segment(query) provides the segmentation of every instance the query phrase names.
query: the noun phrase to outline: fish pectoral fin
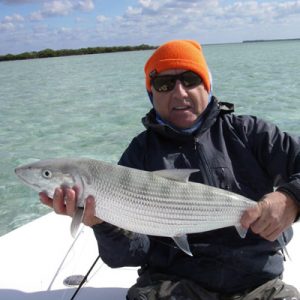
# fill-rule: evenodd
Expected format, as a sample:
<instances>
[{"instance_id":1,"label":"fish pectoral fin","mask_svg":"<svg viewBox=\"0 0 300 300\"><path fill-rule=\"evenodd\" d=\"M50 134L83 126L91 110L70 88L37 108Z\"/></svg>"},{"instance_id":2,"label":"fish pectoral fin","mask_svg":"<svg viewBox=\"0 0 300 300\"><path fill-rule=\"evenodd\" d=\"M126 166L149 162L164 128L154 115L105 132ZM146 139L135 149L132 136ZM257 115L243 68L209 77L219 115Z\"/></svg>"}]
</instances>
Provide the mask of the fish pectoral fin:
<instances>
[{"instance_id":1,"label":"fish pectoral fin","mask_svg":"<svg viewBox=\"0 0 300 300\"><path fill-rule=\"evenodd\" d=\"M191 174L199 171L199 169L163 169L165 170L154 171L153 173L158 176L173 180L182 182L186 182L188 181Z\"/></svg>"},{"instance_id":2,"label":"fish pectoral fin","mask_svg":"<svg viewBox=\"0 0 300 300\"><path fill-rule=\"evenodd\" d=\"M72 237L75 238L76 235L78 231L82 221L84 209L79 207L78 207L72 219L71 225L70 229Z\"/></svg>"},{"instance_id":3,"label":"fish pectoral fin","mask_svg":"<svg viewBox=\"0 0 300 300\"><path fill-rule=\"evenodd\" d=\"M236 229L238 233L241 238L245 238L248 231L249 230L243 227L241 226L243 225L239 225L234 227L236 228Z\"/></svg>"},{"instance_id":4,"label":"fish pectoral fin","mask_svg":"<svg viewBox=\"0 0 300 300\"><path fill-rule=\"evenodd\" d=\"M178 247L184 252L190 256L193 256L190 249L187 237L187 235L181 235L183 236L178 236L172 237L172 238Z\"/></svg>"}]
</instances>

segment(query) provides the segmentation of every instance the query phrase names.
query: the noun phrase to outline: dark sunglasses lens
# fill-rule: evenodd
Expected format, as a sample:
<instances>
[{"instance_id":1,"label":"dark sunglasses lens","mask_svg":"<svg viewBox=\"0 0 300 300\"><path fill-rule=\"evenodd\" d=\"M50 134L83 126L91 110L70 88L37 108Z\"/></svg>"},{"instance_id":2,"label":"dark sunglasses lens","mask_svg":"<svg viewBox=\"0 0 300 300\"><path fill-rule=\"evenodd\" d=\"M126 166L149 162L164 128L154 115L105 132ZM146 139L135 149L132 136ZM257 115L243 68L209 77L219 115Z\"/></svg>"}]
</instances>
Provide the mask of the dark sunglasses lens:
<instances>
[{"instance_id":1,"label":"dark sunglasses lens","mask_svg":"<svg viewBox=\"0 0 300 300\"><path fill-rule=\"evenodd\" d=\"M192 72L186 72L181 75L181 80L182 84L186 87L190 87L195 86L201 84L202 80L198 75Z\"/></svg>"},{"instance_id":2,"label":"dark sunglasses lens","mask_svg":"<svg viewBox=\"0 0 300 300\"><path fill-rule=\"evenodd\" d=\"M154 88L159 92L166 92L171 90L174 88L176 81L177 80L172 77L174 76L159 76L155 78L154 78L152 82Z\"/></svg>"},{"instance_id":3,"label":"dark sunglasses lens","mask_svg":"<svg viewBox=\"0 0 300 300\"><path fill-rule=\"evenodd\" d=\"M158 76L153 79L152 80L152 84L155 89L159 92L166 92L170 91L174 88L176 84L176 80L180 80L182 84L186 87L192 87L201 84L202 80L199 76L191 71L188 71L178 75L168 75Z\"/></svg>"}]
</instances>

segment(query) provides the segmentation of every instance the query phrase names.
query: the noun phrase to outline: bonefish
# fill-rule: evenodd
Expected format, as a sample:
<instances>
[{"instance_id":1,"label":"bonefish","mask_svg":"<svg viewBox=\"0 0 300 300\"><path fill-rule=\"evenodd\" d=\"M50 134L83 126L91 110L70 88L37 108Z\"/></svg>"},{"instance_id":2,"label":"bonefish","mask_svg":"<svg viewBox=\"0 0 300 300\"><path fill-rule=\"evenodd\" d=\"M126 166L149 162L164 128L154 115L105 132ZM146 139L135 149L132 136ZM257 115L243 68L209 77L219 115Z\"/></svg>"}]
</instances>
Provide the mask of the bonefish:
<instances>
[{"instance_id":1,"label":"bonefish","mask_svg":"<svg viewBox=\"0 0 300 300\"><path fill-rule=\"evenodd\" d=\"M214 187L188 181L190 174L200 170L194 169L177 169L148 172L96 160L81 158L59 158L61 159L44 160L21 166L15 169L16 175L26 184L37 191L46 191L49 197L53 197L54 189L60 186L67 187L77 186L79 191L77 207L83 207L85 198L90 195L94 196L96 205L95 213L98 218L124 229L135 232L150 235L171 237L180 248L188 254L192 256L187 240L187 234L203 232L225 227L235 226L241 237L245 237L247 231L240 224L240 219L244 211L258 204L243 196ZM73 220L71 228L74 234L81 221L82 210L77 210L80 211Z\"/></svg>"}]
</instances>

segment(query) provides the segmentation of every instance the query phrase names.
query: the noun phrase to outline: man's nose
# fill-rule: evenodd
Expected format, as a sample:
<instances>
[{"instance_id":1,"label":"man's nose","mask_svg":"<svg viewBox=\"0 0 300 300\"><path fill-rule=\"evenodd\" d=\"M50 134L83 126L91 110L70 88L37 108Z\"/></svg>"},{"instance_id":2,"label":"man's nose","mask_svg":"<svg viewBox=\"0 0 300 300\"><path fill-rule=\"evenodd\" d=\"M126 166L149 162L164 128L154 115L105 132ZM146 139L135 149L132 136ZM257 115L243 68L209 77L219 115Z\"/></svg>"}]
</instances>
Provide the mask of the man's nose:
<instances>
[{"instance_id":1,"label":"man's nose","mask_svg":"<svg viewBox=\"0 0 300 300\"><path fill-rule=\"evenodd\" d=\"M176 83L174 89L174 93L176 93L176 95L185 96L187 95L187 93L186 89L180 80L176 80Z\"/></svg>"}]
</instances>

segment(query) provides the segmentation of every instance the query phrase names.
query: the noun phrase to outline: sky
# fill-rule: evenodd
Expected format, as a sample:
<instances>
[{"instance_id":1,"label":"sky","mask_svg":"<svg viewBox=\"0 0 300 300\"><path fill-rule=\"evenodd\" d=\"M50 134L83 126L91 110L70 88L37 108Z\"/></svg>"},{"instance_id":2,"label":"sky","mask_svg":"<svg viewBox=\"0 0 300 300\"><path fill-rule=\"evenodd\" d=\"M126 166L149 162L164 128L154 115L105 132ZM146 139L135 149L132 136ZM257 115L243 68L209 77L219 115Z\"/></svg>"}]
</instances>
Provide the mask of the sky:
<instances>
[{"instance_id":1,"label":"sky","mask_svg":"<svg viewBox=\"0 0 300 300\"><path fill-rule=\"evenodd\" d=\"M102 46L141 45L139 44L158 45L172 39L194 39L203 44L240 42L244 40L300 38L300 0L281 1L269 0L245 1L227 0L0 0L0 55L9 53L14 54L33 51L38 51L48 48L55 49L73 49Z\"/></svg>"}]
</instances>

